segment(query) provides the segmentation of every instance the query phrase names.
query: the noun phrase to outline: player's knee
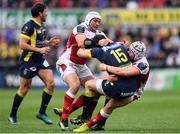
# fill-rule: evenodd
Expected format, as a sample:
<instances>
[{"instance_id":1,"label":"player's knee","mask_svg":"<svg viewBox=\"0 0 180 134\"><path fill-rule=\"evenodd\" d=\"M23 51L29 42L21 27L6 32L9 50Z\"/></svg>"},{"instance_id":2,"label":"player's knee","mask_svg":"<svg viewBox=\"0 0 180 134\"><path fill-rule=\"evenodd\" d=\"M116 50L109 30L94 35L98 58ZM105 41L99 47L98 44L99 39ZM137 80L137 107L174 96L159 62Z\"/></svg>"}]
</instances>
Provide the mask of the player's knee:
<instances>
[{"instance_id":1,"label":"player's knee","mask_svg":"<svg viewBox=\"0 0 180 134\"><path fill-rule=\"evenodd\" d=\"M89 90L85 90L83 94L85 96L90 97L94 97L95 95L95 93Z\"/></svg>"},{"instance_id":2,"label":"player's knee","mask_svg":"<svg viewBox=\"0 0 180 134\"><path fill-rule=\"evenodd\" d=\"M22 82L21 81L20 86L18 90L18 92L21 96L25 96L27 93L31 85L31 82Z\"/></svg>"},{"instance_id":3,"label":"player's knee","mask_svg":"<svg viewBox=\"0 0 180 134\"><path fill-rule=\"evenodd\" d=\"M48 82L46 85L47 89L51 91L54 91L54 87L55 87L54 81L50 81L52 82Z\"/></svg>"},{"instance_id":4,"label":"player's knee","mask_svg":"<svg viewBox=\"0 0 180 134\"><path fill-rule=\"evenodd\" d=\"M94 91L95 90L94 85L93 86L91 82L86 82L85 87L86 90L89 91Z\"/></svg>"},{"instance_id":5,"label":"player's knee","mask_svg":"<svg viewBox=\"0 0 180 134\"><path fill-rule=\"evenodd\" d=\"M54 89L50 88L44 88L44 92L45 92L50 95L53 95Z\"/></svg>"},{"instance_id":6,"label":"player's knee","mask_svg":"<svg viewBox=\"0 0 180 134\"><path fill-rule=\"evenodd\" d=\"M91 87L91 83L90 82L86 82L85 84L85 88L86 90L90 90Z\"/></svg>"},{"instance_id":7,"label":"player's knee","mask_svg":"<svg viewBox=\"0 0 180 134\"><path fill-rule=\"evenodd\" d=\"M69 86L71 89L78 90L80 86L80 82L73 82L75 83L71 83Z\"/></svg>"},{"instance_id":8,"label":"player's knee","mask_svg":"<svg viewBox=\"0 0 180 134\"><path fill-rule=\"evenodd\" d=\"M30 87L28 87L20 86L17 92L18 95L23 97L27 94Z\"/></svg>"}]
</instances>

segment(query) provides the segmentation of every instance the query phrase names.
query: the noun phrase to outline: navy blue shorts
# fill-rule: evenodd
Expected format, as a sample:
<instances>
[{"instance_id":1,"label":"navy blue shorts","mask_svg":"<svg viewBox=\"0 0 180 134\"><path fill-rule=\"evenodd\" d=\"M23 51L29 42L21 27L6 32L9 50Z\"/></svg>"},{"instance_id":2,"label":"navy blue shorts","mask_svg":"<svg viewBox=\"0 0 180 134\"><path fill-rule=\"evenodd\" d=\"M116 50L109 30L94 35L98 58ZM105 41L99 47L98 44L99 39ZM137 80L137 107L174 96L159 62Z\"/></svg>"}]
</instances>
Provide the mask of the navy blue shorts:
<instances>
[{"instance_id":1,"label":"navy blue shorts","mask_svg":"<svg viewBox=\"0 0 180 134\"><path fill-rule=\"evenodd\" d=\"M39 70L42 69L49 69L51 68L49 64L48 64L46 60L39 62L31 62L33 61L29 62L24 62L20 64L19 69L19 73L21 77L28 79L32 78L37 75Z\"/></svg>"},{"instance_id":2,"label":"navy blue shorts","mask_svg":"<svg viewBox=\"0 0 180 134\"><path fill-rule=\"evenodd\" d=\"M103 80L102 83L102 88L105 94L110 97L116 99L118 99L128 97L134 95L134 94L137 89L137 79L134 77L119 77L117 81L112 83L113 82L106 81L108 80Z\"/></svg>"}]
</instances>

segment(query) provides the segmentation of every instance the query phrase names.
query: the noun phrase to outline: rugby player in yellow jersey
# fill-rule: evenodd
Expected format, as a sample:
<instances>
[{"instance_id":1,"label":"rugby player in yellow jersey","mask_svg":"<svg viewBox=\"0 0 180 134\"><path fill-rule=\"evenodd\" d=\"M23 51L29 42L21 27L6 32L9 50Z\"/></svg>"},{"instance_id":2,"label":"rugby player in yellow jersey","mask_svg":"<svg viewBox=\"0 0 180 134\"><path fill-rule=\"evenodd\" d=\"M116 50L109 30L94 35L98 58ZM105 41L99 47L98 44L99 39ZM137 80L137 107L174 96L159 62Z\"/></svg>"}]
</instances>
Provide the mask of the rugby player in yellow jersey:
<instances>
[{"instance_id":1,"label":"rugby player in yellow jersey","mask_svg":"<svg viewBox=\"0 0 180 134\"><path fill-rule=\"evenodd\" d=\"M58 38L54 37L49 40L46 40L46 30L43 24L46 20L47 14L47 6L42 3L36 3L31 9L32 19L23 25L20 36L19 47L23 50L19 60L20 85L18 90L14 98L11 111L8 120L10 124L19 124L18 120L17 119L17 112L21 103L22 102L30 87L32 82L32 77L37 76L42 80L45 85L45 87L42 96L42 100L40 108L36 116L37 118L41 120L45 123L48 124L52 124L52 122L48 117L46 113L46 109L51 99L54 90L54 86L53 73L50 67L50 66L46 60L43 56L44 54L48 54L51 50L51 46L56 46L58 45L60 41Z\"/></svg>"}]
</instances>

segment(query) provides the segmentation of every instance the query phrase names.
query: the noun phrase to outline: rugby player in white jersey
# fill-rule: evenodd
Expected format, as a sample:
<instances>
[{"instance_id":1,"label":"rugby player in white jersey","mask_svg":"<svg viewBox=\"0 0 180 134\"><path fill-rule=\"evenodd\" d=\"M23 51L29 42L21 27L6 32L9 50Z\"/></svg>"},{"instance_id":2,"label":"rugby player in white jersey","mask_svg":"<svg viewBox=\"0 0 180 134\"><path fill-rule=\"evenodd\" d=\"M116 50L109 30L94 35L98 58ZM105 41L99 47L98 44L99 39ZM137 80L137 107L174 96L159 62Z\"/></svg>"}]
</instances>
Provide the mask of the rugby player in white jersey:
<instances>
[{"instance_id":1,"label":"rugby player in white jersey","mask_svg":"<svg viewBox=\"0 0 180 134\"><path fill-rule=\"evenodd\" d=\"M82 58L76 55L79 48L88 48L95 47L92 39L95 35L99 34L103 35L109 40L105 35L104 33L98 30L99 27L101 23L101 17L99 13L98 12L90 11L86 16L84 22L83 22L75 27L72 32L69 36L65 49L62 55L61 55L56 63L57 70L59 71L63 80L67 83L68 87L68 89L64 96L64 101L62 114L60 115L60 119L59 124L63 131L64 130L69 130L68 124L69 110L69 109L73 102L75 98L76 93L77 93L80 86L80 85L84 86L87 81L94 79L93 75L89 69L86 65L87 58Z\"/></svg>"}]
</instances>

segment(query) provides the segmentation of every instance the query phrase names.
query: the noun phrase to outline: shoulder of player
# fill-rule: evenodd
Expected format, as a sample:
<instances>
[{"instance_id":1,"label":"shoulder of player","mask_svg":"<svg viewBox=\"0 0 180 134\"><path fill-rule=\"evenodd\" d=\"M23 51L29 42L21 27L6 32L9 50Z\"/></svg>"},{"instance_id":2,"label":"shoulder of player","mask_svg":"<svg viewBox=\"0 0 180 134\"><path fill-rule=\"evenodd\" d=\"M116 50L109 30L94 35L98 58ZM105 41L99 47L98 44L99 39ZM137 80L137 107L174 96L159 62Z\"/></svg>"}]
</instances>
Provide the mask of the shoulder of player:
<instances>
[{"instance_id":1,"label":"shoulder of player","mask_svg":"<svg viewBox=\"0 0 180 134\"><path fill-rule=\"evenodd\" d=\"M32 21L33 20L30 20L25 23L24 24L23 26L33 26Z\"/></svg>"},{"instance_id":2,"label":"shoulder of player","mask_svg":"<svg viewBox=\"0 0 180 134\"><path fill-rule=\"evenodd\" d=\"M77 29L79 27L87 29L87 25L85 23L81 23L77 25L73 28L75 29L76 28Z\"/></svg>"},{"instance_id":3,"label":"shoulder of player","mask_svg":"<svg viewBox=\"0 0 180 134\"><path fill-rule=\"evenodd\" d=\"M87 30L87 25L86 27L85 23L82 23L78 25L73 28L73 33L80 32L80 33L84 33L85 31L86 28Z\"/></svg>"},{"instance_id":4,"label":"shoulder of player","mask_svg":"<svg viewBox=\"0 0 180 134\"><path fill-rule=\"evenodd\" d=\"M34 25L30 19L29 21L24 24L21 30L21 34L19 35L21 35L24 36L22 35L29 36L33 34L34 30ZM28 38L30 37L26 37Z\"/></svg>"},{"instance_id":5,"label":"shoulder of player","mask_svg":"<svg viewBox=\"0 0 180 134\"><path fill-rule=\"evenodd\" d=\"M135 67L137 67L141 70L148 69L149 71L149 64L146 58L147 57L144 57L139 60L134 62L133 65Z\"/></svg>"}]
</instances>

